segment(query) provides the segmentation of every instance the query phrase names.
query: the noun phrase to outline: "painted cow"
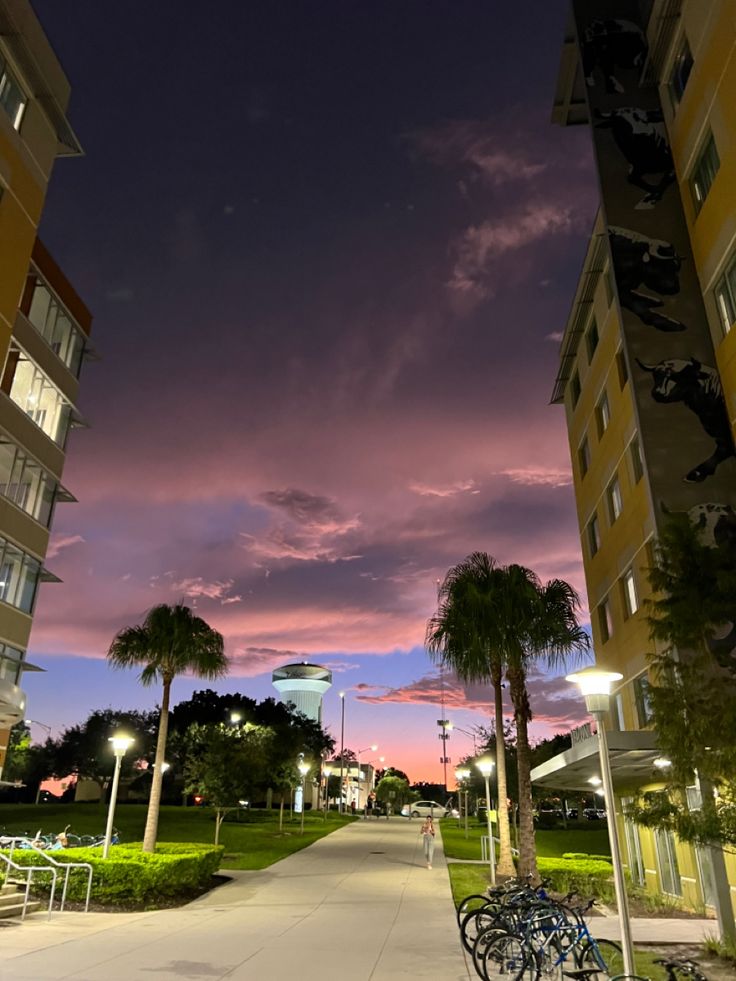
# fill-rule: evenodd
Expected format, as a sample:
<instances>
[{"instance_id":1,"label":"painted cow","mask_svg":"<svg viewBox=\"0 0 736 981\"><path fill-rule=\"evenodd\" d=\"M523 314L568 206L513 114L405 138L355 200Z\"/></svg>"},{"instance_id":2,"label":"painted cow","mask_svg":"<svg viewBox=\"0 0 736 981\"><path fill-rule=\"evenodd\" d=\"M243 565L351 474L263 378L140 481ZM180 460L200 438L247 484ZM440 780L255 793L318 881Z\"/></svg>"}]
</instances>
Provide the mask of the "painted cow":
<instances>
[{"instance_id":1,"label":"painted cow","mask_svg":"<svg viewBox=\"0 0 736 981\"><path fill-rule=\"evenodd\" d=\"M697 416L705 432L715 440L716 447L710 457L689 471L684 479L690 482L701 482L715 473L718 466L725 460L736 455L729 419L717 369L702 365L696 358L663 360L651 366L636 359L641 369L654 375L651 393L654 400L661 403L672 403L681 402Z\"/></svg>"},{"instance_id":2,"label":"painted cow","mask_svg":"<svg viewBox=\"0 0 736 981\"><path fill-rule=\"evenodd\" d=\"M640 292L639 287L643 286L657 294L674 295L680 292L679 273L683 259L676 253L674 246L667 242L649 238L624 228L612 226L608 229L612 258L621 305L632 312L645 324L662 331L681 331L686 329L684 324L654 310L663 305L663 300Z\"/></svg>"},{"instance_id":3,"label":"painted cow","mask_svg":"<svg viewBox=\"0 0 736 981\"><path fill-rule=\"evenodd\" d=\"M636 206L637 210L651 208L662 199L665 191L675 180L675 169L661 110L647 110L631 107L625 107L604 112L596 111L596 128L610 128L614 141L629 164L628 182L648 192ZM658 183L653 184L646 180L646 175L662 174Z\"/></svg>"},{"instance_id":4,"label":"painted cow","mask_svg":"<svg viewBox=\"0 0 736 981\"><path fill-rule=\"evenodd\" d=\"M615 75L616 68L630 69L639 69L643 67L647 51L647 43L643 32L635 23L622 19L594 19L583 33L582 56L585 79L588 86L593 87L596 83L596 70L599 69L603 75L606 93L620 93L624 91L624 87Z\"/></svg>"}]
</instances>

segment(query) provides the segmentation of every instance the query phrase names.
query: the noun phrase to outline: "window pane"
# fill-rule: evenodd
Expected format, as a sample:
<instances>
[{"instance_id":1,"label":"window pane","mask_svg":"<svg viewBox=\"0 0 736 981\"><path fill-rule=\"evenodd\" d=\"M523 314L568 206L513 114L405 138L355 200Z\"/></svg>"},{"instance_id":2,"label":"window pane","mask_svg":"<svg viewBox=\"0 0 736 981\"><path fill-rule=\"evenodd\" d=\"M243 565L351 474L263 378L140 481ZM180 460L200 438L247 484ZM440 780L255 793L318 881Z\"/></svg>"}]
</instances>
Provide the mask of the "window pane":
<instances>
[{"instance_id":1,"label":"window pane","mask_svg":"<svg viewBox=\"0 0 736 981\"><path fill-rule=\"evenodd\" d=\"M573 409L576 407L581 393L581 386L578 372L575 372L571 379L570 386L571 398L571 402Z\"/></svg>"},{"instance_id":2,"label":"window pane","mask_svg":"<svg viewBox=\"0 0 736 981\"><path fill-rule=\"evenodd\" d=\"M604 393L597 406L596 413L599 438L603 435L608 427L610 420L610 413L609 406L606 394Z\"/></svg>"},{"instance_id":3,"label":"window pane","mask_svg":"<svg viewBox=\"0 0 736 981\"><path fill-rule=\"evenodd\" d=\"M599 627L601 638L603 643L607 642L612 634L612 623L609 603L607 600L599 605L598 609Z\"/></svg>"},{"instance_id":4,"label":"window pane","mask_svg":"<svg viewBox=\"0 0 736 981\"><path fill-rule=\"evenodd\" d=\"M56 443L63 446L66 435L70 407L61 394L43 373L19 351L18 360L9 393L12 400Z\"/></svg>"},{"instance_id":5,"label":"window pane","mask_svg":"<svg viewBox=\"0 0 736 981\"><path fill-rule=\"evenodd\" d=\"M672 98L673 104L676 108L682 97L693 66L693 59L687 39L685 37L675 58L668 82L669 90Z\"/></svg>"},{"instance_id":6,"label":"window pane","mask_svg":"<svg viewBox=\"0 0 736 981\"><path fill-rule=\"evenodd\" d=\"M589 445L586 437L583 441L578 452L579 465L582 476L585 476L588 471L590 462L589 455Z\"/></svg>"},{"instance_id":7,"label":"window pane","mask_svg":"<svg viewBox=\"0 0 736 981\"><path fill-rule=\"evenodd\" d=\"M616 363L620 388L623 390L628 380L628 371L625 356L623 350L619 350L616 355Z\"/></svg>"},{"instance_id":8,"label":"window pane","mask_svg":"<svg viewBox=\"0 0 736 981\"><path fill-rule=\"evenodd\" d=\"M640 727L644 727L648 725L652 717L651 700L649 692L650 685L647 676L640 676L634 680L634 693L638 719Z\"/></svg>"},{"instance_id":9,"label":"window pane","mask_svg":"<svg viewBox=\"0 0 736 981\"><path fill-rule=\"evenodd\" d=\"M586 340L588 353L588 360L591 361L599 342L599 337L596 319L594 318L591 323L586 336Z\"/></svg>"},{"instance_id":10,"label":"window pane","mask_svg":"<svg viewBox=\"0 0 736 981\"><path fill-rule=\"evenodd\" d=\"M635 437L630 444L630 453L634 478L634 482L637 484L643 475L643 465L640 442L637 436Z\"/></svg>"},{"instance_id":11,"label":"window pane","mask_svg":"<svg viewBox=\"0 0 736 981\"><path fill-rule=\"evenodd\" d=\"M614 478L608 488L609 517L612 524L618 518L622 510L622 500L620 486L618 478Z\"/></svg>"},{"instance_id":12,"label":"window pane","mask_svg":"<svg viewBox=\"0 0 736 981\"><path fill-rule=\"evenodd\" d=\"M600 545L597 517L593 517L588 525L588 538L591 555L595 555L599 549Z\"/></svg>"},{"instance_id":13,"label":"window pane","mask_svg":"<svg viewBox=\"0 0 736 981\"><path fill-rule=\"evenodd\" d=\"M41 566L35 559L25 556L23 561L16 605L25 612L30 613L32 610L39 579Z\"/></svg>"},{"instance_id":14,"label":"window pane","mask_svg":"<svg viewBox=\"0 0 736 981\"><path fill-rule=\"evenodd\" d=\"M14 444L3 441L0 445L0 495L9 496L9 490L11 482L13 467L16 451Z\"/></svg>"},{"instance_id":15,"label":"window pane","mask_svg":"<svg viewBox=\"0 0 736 981\"><path fill-rule=\"evenodd\" d=\"M712 132L707 140L695 166L691 180L691 188L696 212L699 211L713 183L720 165L719 157Z\"/></svg>"},{"instance_id":16,"label":"window pane","mask_svg":"<svg viewBox=\"0 0 736 981\"><path fill-rule=\"evenodd\" d=\"M625 607L628 616L630 616L637 612L639 605L637 596L635 579L633 570L629 569L625 574L622 581Z\"/></svg>"},{"instance_id":17,"label":"window pane","mask_svg":"<svg viewBox=\"0 0 736 981\"><path fill-rule=\"evenodd\" d=\"M20 86L4 64L0 76L0 103L9 117L14 128L19 130L26 102L25 97Z\"/></svg>"},{"instance_id":18,"label":"window pane","mask_svg":"<svg viewBox=\"0 0 736 981\"><path fill-rule=\"evenodd\" d=\"M17 599L21 577L21 572L23 553L12 545L5 543L2 561L0 565L0 599L12 605L17 605Z\"/></svg>"}]
</instances>

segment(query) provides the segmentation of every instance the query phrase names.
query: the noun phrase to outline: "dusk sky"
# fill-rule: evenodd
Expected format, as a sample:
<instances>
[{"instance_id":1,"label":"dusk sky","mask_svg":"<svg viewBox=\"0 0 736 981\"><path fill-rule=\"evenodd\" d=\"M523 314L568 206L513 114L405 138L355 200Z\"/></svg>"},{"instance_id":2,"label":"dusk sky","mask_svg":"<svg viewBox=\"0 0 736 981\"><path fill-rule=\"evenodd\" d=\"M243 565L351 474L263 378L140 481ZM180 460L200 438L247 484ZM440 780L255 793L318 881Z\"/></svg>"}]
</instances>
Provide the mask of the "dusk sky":
<instances>
[{"instance_id":1,"label":"dusk sky","mask_svg":"<svg viewBox=\"0 0 736 981\"><path fill-rule=\"evenodd\" d=\"M99 707L153 707L159 689L141 690L133 673L110 672L103 658L116 629L138 622L153 603L185 601L224 635L233 670L217 689L268 697L271 669L293 659L316 661L336 672L324 718L339 740L339 689L347 690L346 744L357 750L377 741L386 760L418 779L440 780L439 678L422 645L427 618L435 611L436 580L474 549L584 588L563 410L550 404L559 344L598 200L588 133L554 128L549 121L567 0L522 0L514 4L456 0L307 0L126 3L34 1L34 6L72 84L70 118L87 156L56 163L40 235L94 314L92 345L102 358L83 367L80 408L92 427L71 434L64 481L80 503L59 505L47 565L64 583L41 588L28 658L48 671L24 676L31 716L58 730ZM568 683L539 676L532 682L536 737L567 728L585 713ZM489 721L489 691L446 680L447 717L463 728ZM206 684L187 677L174 683L174 702ZM473 747L460 733L448 743L453 764Z\"/></svg>"}]
</instances>

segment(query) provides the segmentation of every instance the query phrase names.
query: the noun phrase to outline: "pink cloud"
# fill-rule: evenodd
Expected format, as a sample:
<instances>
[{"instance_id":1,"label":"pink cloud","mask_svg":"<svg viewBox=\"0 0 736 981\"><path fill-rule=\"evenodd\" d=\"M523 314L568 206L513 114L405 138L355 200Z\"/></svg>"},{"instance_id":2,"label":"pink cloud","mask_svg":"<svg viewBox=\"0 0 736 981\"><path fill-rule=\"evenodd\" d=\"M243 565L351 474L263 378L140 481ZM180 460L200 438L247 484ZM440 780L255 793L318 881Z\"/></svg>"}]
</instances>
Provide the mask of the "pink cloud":
<instances>
[{"instance_id":1,"label":"pink cloud","mask_svg":"<svg viewBox=\"0 0 736 981\"><path fill-rule=\"evenodd\" d=\"M57 557L62 550L85 541L84 536L77 534L52 534L46 555L47 559L53 559Z\"/></svg>"}]
</instances>

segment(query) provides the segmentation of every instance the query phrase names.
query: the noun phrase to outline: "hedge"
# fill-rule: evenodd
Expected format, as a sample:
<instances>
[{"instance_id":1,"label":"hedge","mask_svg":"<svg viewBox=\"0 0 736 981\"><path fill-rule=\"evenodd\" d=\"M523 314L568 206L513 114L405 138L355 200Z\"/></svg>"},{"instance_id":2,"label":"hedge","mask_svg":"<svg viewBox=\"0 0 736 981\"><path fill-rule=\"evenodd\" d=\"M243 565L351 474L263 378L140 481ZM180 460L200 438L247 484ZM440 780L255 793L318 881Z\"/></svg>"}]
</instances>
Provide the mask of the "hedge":
<instances>
[{"instance_id":1,"label":"hedge","mask_svg":"<svg viewBox=\"0 0 736 981\"><path fill-rule=\"evenodd\" d=\"M87 862L93 867L92 900L101 903L130 903L143 904L193 893L205 887L214 873L219 869L224 847L197 843L158 843L155 854L143 853L141 843L127 843L112 846L108 859L102 859L102 848L76 848L50 853L52 858L59 863ZM85 901L88 874L83 869L70 874L67 898L72 901ZM43 857L29 850L15 849L12 860L21 865L45 865ZM49 888L51 876L33 880L40 888ZM57 888L61 889L60 876L57 880Z\"/></svg>"},{"instance_id":2,"label":"hedge","mask_svg":"<svg viewBox=\"0 0 736 981\"><path fill-rule=\"evenodd\" d=\"M574 891L581 896L592 896L608 901L614 899L611 859L601 860L596 857L569 858L564 856L560 858L538 857L537 866L541 875L551 880L552 888L558 892L565 893Z\"/></svg>"},{"instance_id":3,"label":"hedge","mask_svg":"<svg viewBox=\"0 0 736 981\"><path fill-rule=\"evenodd\" d=\"M593 860L606 862L612 865L612 858L610 855L568 852L567 853L563 853L562 858L568 860Z\"/></svg>"}]
</instances>

